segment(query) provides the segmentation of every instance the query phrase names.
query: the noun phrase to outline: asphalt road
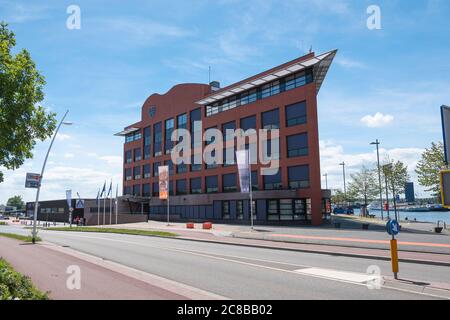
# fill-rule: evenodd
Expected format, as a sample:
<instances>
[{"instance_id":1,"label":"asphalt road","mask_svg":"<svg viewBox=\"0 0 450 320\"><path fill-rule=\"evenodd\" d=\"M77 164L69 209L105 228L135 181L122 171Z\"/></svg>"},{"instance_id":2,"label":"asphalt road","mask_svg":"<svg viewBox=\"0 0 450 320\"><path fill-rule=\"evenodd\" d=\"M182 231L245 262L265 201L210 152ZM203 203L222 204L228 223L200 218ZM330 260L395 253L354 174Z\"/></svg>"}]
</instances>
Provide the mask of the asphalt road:
<instances>
[{"instance_id":1,"label":"asphalt road","mask_svg":"<svg viewBox=\"0 0 450 320\"><path fill-rule=\"evenodd\" d=\"M379 266L382 275L390 275L390 263L383 261L295 252L227 245L148 237L123 235L45 231L41 230L39 235L46 241L65 246L165 278L233 299L409 299L428 299L433 297L412 292L384 287L370 290L360 278L365 276L368 266ZM450 274L446 267L403 263L400 267L400 277L426 282L450 282ZM13 232L29 234L30 230L26 230L16 227L1 227L0 232Z\"/></svg>"}]
</instances>

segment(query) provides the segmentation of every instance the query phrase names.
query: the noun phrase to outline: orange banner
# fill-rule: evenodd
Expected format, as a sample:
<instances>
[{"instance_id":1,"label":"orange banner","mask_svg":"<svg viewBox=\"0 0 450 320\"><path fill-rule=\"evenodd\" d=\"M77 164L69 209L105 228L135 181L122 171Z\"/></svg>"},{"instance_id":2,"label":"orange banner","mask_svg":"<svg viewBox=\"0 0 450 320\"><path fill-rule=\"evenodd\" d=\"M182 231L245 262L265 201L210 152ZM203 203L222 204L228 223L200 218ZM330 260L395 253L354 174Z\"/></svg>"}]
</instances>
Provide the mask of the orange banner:
<instances>
[{"instance_id":1,"label":"orange banner","mask_svg":"<svg viewBox=\"0 0 450 320\"><path fill-rule=\"evenodd\" d=\"M167 166L160 166L158 167L159 179L159 199L163 200L167 200L169 195L169 167Z\"/></svg>"}]
</instances>

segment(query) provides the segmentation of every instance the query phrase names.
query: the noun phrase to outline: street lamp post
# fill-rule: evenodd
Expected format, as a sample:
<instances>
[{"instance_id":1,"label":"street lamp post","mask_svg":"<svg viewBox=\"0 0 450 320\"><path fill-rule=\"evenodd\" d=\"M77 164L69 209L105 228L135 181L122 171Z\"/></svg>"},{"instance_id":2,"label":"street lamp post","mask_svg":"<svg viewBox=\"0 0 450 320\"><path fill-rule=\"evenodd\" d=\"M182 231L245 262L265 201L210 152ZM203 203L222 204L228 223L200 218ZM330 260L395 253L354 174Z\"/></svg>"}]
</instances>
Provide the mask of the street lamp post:
<instances>
[{"instance_id":1,"label":"street lamp post","mask_svg":"<svg viewBox=\"0 0 450 320\"><path fill-rule=\"evenodd\" d=\"M383 211L383 201L382 192L381 173L380 162L379 151L379 147L380 143L378 139L376 139L376 141L371 143L371 145L376 145L377 155L377 160L378 172L379 182L380 200L381 218L383 220L384 220Z\"/></svg>"},{"instance_id":2,"label":"street lamp post","mask_svg":"<svg viewBox=\"0 0 450 320\"><path fill-rule=\"evenodd\" d=\"M343 162L339 164L343 167L343 174L344 190L344 200L346 203L346 205L348 205L347 203L347 199L346 184L345 167L345 162Z\"/></svg>"},{"instance_id":3,"label":"street lamp post","mask_svg":"<svg viewBox=\"0 0 450 320\"><path fill-rule=\"evenodd\" d=\"M387 208L387 215L388 219L390 219L390 215L389 200L388 183L388 176L389 164L385 165L384 164L383 168L385 179L386 198Z\"/></svg>"},{"instance_id":4,"label":"street lamp post","mask_svg":"<svg viewBox=\"0 0 450 320\"><path fill-rule=\"evenodd\" d=\"M33 224L32 239L32 243L35 244L36 240L36 232L37 218L38 206L40 191L41 186L46 165L52 146L62 124L66 125L70 125L73 123L68 122L64 122L65 119L69 111L70 110L67 110L57 128L54 134L52 139L48 150L41 171L40 180L38 186L36 196L34 211Z\"/></svg>"}]
</instances>

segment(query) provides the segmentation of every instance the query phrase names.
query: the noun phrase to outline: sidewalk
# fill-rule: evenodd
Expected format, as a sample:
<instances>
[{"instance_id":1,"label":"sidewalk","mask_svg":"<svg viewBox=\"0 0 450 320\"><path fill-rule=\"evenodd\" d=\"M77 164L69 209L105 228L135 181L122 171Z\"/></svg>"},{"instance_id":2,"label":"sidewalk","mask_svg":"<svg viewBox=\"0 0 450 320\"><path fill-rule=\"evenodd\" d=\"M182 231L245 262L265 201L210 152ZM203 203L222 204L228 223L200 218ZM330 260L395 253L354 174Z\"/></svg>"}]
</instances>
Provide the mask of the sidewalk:
<instances>
[{"instance_id":1,"label":"sidewalk","mask_svg":"<svg viewBox=\"0 0 450 320\"><path fill-rule=\"evenodd\" d=\"M145 273L96 258L62 248L52 244L40 243L36 245L26 244L16 240L0 237L0 256L10 263L16 271L30 277L35 286L43 292L48 292L51 299L60 300L126 300L130 299L149 300L166 300L211 299L218 298L196 289ZM70 275L66 273L68 266L79 266L81 271L81 290L68 290L66 283Z\"/></svg>"}]
</instances>

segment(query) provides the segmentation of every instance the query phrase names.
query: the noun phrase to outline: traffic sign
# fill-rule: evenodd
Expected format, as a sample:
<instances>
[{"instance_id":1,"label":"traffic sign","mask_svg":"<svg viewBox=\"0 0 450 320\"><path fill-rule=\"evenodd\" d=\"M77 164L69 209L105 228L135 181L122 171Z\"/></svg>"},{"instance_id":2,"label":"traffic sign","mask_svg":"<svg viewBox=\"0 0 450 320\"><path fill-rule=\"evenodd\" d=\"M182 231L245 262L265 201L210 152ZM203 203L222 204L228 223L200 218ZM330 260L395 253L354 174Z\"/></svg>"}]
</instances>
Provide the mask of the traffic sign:
<instances>
[{"instance_id":1,"label":"traffic sign","mask_svg":"<svg viewBox=\"0 0 450 320\"><path fill-rule=\"evenodd\" d=\"M25 188L38 188L40 183L41 178L40 174L31 173L27 173L26 175L26 179Z\"/></svg>"},{"instance_id":2,"label":"traffic sign","mask_svg":"<svg viewBox=\"0 0 450 320\"><path fill-rule=\"evenodd\" d=\"M391 220L387 222L386 228L389 235L393 235L394 236L399 234L400 230L400 226L397 220Z\"/></svg>"}]
</instances>

